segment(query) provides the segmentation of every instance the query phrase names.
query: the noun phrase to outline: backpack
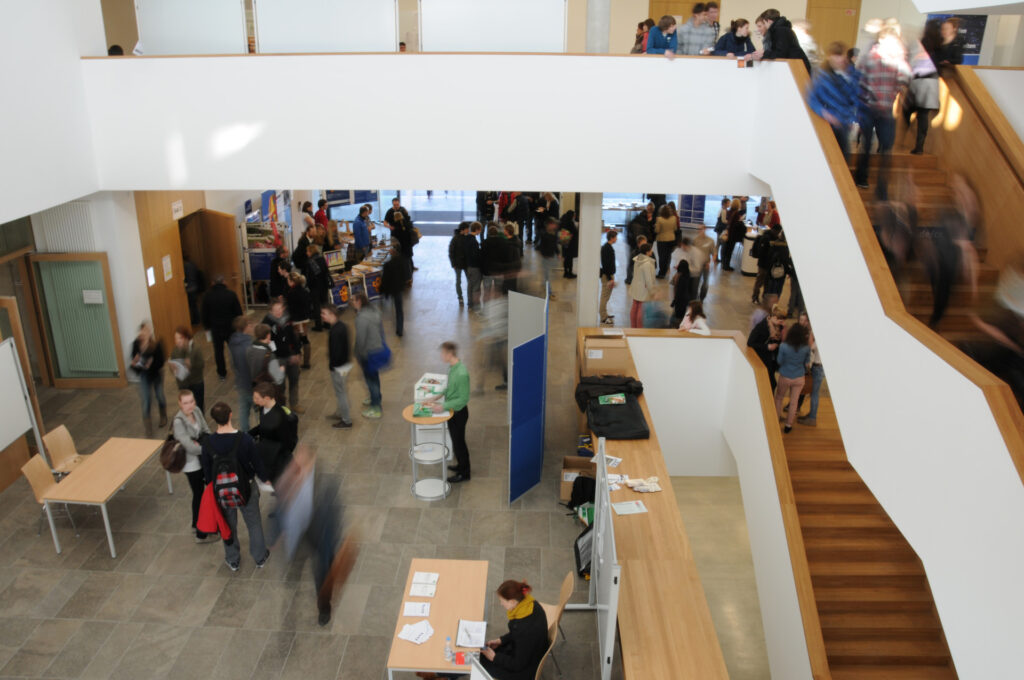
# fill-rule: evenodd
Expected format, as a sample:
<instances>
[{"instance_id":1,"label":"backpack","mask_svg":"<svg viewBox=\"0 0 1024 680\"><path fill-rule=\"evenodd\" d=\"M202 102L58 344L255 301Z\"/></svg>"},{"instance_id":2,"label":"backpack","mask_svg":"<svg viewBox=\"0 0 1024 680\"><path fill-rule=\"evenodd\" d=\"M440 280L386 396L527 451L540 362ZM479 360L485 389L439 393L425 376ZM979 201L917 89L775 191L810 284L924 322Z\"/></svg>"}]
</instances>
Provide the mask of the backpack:
<instances>
[{"instance_id":1,"label":"backpack","mask_svg":"<svg viewBox=\"0 0 1024 680\"><path fill-rule=\"evenodd\" d=\"M594 502L596 490L596 480L592 477L580 475L574 479L570 497L567 506L569 509L574 510L581 505Z\"/></svg>"},{"instance_id":2,"label":"backpack","mask_svg":"<svg viewBox=\"0 0 1024 680\"><path fill-rule=\"evenodd\" d=\"M751 247L750 253L751 257L757 259L761 257L764 252L765 247L770 243L770 237L766 234L762 234L755 239Z\"/></svg>"},{"instance_id":3,"label":"backpack","mask_svg":"<svg viewBox=\"0 0 1024 680\"><path fill-rule=\"evenodd\" d=\"M217 453L211 449L214 492L215 497L222 509L245 507L248 501L251 493L251 481L241 471L237 456L237 452L244 433L238 432L231 450L227 453Z\"/></svg>"}]
</instances>

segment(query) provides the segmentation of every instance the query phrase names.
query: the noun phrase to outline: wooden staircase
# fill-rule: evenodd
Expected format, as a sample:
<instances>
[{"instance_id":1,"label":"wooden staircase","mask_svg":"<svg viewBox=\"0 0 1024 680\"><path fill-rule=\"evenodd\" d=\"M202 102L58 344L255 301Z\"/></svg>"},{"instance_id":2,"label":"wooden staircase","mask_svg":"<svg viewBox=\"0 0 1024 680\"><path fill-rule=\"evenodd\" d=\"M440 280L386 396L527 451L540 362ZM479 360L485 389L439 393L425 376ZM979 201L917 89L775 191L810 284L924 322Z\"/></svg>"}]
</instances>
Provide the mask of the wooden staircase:
<instances>
[{"instance_id":1,"label":"wooden staircase","mask_svg":"<svg viewBox=\"0 0 1024 680\"><path fill-rule=\"evenodd\" d=\"M952 680L957 677L920 560L848 461L830 398L822 396L815 428L798 425L783 440L832 680Z\"/></svg>"}]
</instances>

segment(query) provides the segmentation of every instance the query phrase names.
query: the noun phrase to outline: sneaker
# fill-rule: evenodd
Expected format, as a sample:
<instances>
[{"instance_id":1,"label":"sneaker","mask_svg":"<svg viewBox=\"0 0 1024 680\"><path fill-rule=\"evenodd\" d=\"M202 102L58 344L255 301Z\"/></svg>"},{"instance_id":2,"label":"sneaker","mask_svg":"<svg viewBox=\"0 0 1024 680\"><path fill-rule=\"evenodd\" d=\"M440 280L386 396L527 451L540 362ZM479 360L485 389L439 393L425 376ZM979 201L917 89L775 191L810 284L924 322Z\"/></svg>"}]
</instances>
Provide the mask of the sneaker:
<instances>
[{"instance_id":1,"label":"sneaker","mask_svg":"<svg viewBox=\"0 0 1024 680\"><path fill-rule=\"evenodd\" d=\"M318 625L322 627L327 625L331 619L331 605L327 604L318 608Z\"/></svg>"},{"instance_id":2,"label":"sneaker","mask_svg":"<svg viewBox=\"0 0 1024 680\"><path fill-rule=\"evenodd\" d=\"M601 323L605 325L613 325L614 323L613 318L611 317L605 317L605 318L601 320Z\"/></svg>"},{"instance_id":3,"label":"sneaker","mask_svg":"<svg viewBox=\"0 0 1024 680\"><path fill-rule=\"evenodd\" d=\"M796 420L799 424L812 427L816 427L816 418L811 418L804 416L806 417L800 417Z\"/></svg>"},{"instance_id":4,"label":"sneaker","mask_svg":"<svg viewBox=\"0 0 1024 680\"><path fill-rule=\"evenodd\" d=\"M866 182L856 182L856 184L857 188L866 189L870 188L870 185Z\"/></svg>"},{"instance_id":5,"label":"sneaker","mask_svg":"<svg viewBox=\"0 0 1024 680\"><path fill-rule=\"evenodd\" d=\"M212 543L216 541L219 537L215 534L207 534L200 538L197 534L194 538L195 543L200 544Z\"/></svg>"},{"instance_id":6,"label":"sneaker","mask_svg":"<svg viewBox=\"0 0 1024 680\"><path fill-rule=\"evenodd\" d=\"M382 414L381 408L379 407L370 406L362 411L362 416L369 419L377 419L381 418Z\"/></svg>"},{"instance_id":7,"label":"sneaker","mask_svg":"<svg viewBox=\"0 0 1024 680\"><path fill-rule=\"evenodd\" d=\"M344 429L353 427L353 422L339 419L338 421L331 426L335 429Z\"/></svg>"},{"instance_id":8,"label":"sneaker","mask_svg":"<svg viewBox=\"0 0 1024 680\"><path fill-rule=\"evenodd\" d=\"M367 398L366 398L362 401L362 405L365 406L370 406L372 402L372 401L368 396Z\"/></svg>"},{"instance_id":9,"label":"sneaker","mask_svg":"<svg viewBox=\"0 0 1024 680\"><path fill-rule=\"evenodd\" d=\"M239 571L239 566L240 566L239 562L237 562L233 563L226 560L225 559L225 563L232 572L236 572Z\"/></svg>"},{"instance_id":10,"label":"sneaker","mask_svg":"<svg viewBox=\"0 0 1024 680\"><path fill-rule=\"evenodd\" d=\"M791 432L792 428L791 426L787 425L785 425L783 432L787 434Z\"/></svg>"},{"instance_id":11,"label":"sneaker","mask_svg":"<svg viewBox=\"0 0 1024 680\"><path fill-rule=\"evenodd\" d=\"M257 568L262 569L266 564L269 559L271 551L267 550L262 560L258 561L256 564Z\"/></svg>"},{"instance_id":12,"label":"sneaker","mask_svg":"<svg viewBox=\"0 0 1024 680\"><path fill-rule=\"evenodd\" d=\"M508 387L507 383L503 383L495 386L495 390L498 391L507 391Z\"/></svg>"}]
</instances>

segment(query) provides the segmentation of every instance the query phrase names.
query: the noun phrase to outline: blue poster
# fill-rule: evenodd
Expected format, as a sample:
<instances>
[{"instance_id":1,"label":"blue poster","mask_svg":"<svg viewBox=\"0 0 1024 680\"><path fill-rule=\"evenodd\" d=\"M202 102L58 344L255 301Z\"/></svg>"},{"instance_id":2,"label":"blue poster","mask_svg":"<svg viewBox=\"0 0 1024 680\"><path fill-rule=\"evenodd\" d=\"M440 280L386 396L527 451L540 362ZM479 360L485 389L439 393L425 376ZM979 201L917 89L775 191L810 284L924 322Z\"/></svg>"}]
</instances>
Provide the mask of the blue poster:
<instances>
[{"instance_id":1,"label":"blue poster","mask_svg":"<svg viewBox=\"0 0 1024 680\"><path fill-rule=\"evenodd\" d=\"M363 277L367 298L371 300L375 300L381 297L381 290L382 278L381 271L367 272Z\"/></svg>"},{"instance_id":2,"label":"blue poster","mask_svg":"<svg viewBox=\"0 0 1024 680\"><path fill-rule=\"evenodd\" d=\"M325 193L325 197L330 205L351 205L353 201L352 191L348 190L327 190Z\"/></svg>"},{"instance_id":3,"label":"blue poster","mask_svg":"<svg viewBox=\"0 0 1024 680\"><path fill-rule=\"evenodd\" d=\"M338 307L343 309L347 307L350 299L350 294L349 279L342 277L336 277L336 283L331 292L331 299L333 304Z\"/></svg>"},{"instance_id":4,"label":"blue poster","mask_svg":"<svg viewBox=\"0 0 1024 680\"><path fill-rule=\"evenodd\" d=\"M248 254L250 274L250 281L267 281L270 279L271 265L273 260L276 255L275 251L256 251L250 250Z\"/></svg>"},{"instance_id":5,"label":"blue poster","mask_svg":"<svg viewBox=\"0 0 1024 680\"><path fill-rule=\"evenodd\" d=\"M964 65L975 65L979 63L981 47L987 22L987 15L937 14L927 14L928 20L943 20L954 17L960 20L959 33L964 42L963 61Z\"/></svg>"},{"instance_id":6,"label":"blue poster","mask_svg":"<svg viewBox=\"0 0 1024 680\"><path fill-rule=\"evenodd\" d=\"M512 402L511 408L509 467L510 503L540 482L543 469L546 368L546 335L541 335L513 349L512 355L512 369L510 377Z\"/></svg>"}]
</instances>

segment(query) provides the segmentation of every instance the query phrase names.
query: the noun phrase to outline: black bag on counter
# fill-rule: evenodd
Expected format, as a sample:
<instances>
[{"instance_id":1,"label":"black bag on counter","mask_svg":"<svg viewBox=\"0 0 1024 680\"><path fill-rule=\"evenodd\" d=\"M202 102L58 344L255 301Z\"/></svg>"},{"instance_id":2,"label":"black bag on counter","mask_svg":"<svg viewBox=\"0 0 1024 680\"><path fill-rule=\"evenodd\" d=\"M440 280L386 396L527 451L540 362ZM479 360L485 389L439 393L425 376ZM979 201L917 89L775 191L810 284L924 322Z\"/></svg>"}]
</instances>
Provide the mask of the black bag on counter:
<instances>
[{"instance_id":1,"label":"black bag on counter","mask_svg":"<svg viewBox=\"0 0 1024 680\"><path fill-rule=\"evenodd\" d=\"M643 384L634 378L623 376L589 376L582 378L576 388L575 397L580 412L586 412L590 400L600 396L621 393L637 397L643 393Z\"/></svg>"},{"instance_id":2,"label":"black bag on counter","mask_svg":"<svg viewBox=\"0 0 1024 680\"><path fill-rule=\"evenodd\" d=\"M646 439L650 438L650 432L636 395L626 392L625 397L625 403L600 404L599 397L592 397L589 401L586 409L588 428L597 436L612 440Z\"/></svg>"}]
</instances>

